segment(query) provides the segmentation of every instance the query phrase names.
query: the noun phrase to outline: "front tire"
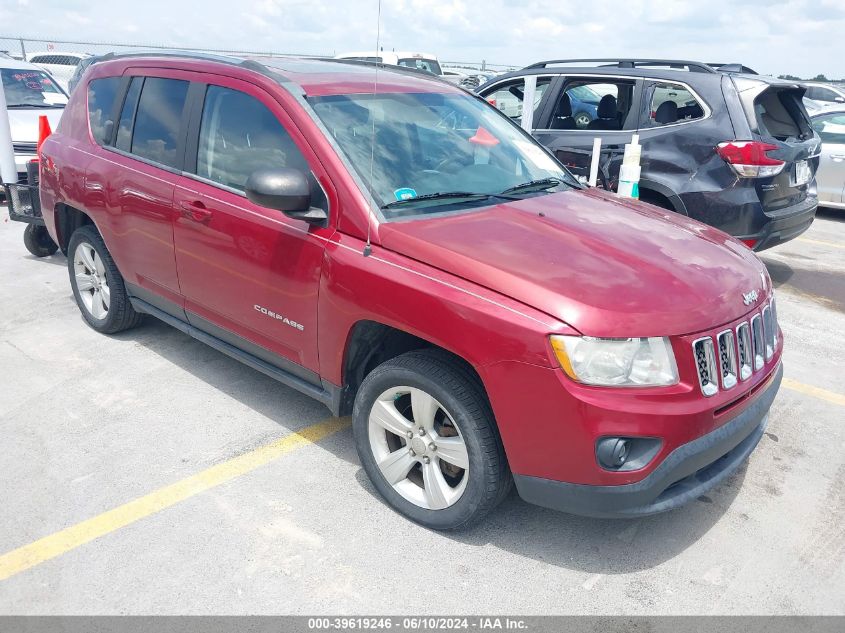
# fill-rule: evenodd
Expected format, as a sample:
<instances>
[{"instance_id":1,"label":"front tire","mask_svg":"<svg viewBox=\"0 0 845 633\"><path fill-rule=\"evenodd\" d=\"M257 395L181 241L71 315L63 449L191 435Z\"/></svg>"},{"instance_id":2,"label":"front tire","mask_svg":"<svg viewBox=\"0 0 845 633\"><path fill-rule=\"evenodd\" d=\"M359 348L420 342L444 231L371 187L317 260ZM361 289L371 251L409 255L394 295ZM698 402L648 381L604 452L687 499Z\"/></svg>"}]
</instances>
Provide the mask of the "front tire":
<instances>
[{"instance_id":1,"label":"front tire","mask_svg":"<svg viewBox=\"0 0 845 633\"><path fill-rule=\"evenodd\" d=\"M68 247L68 269L74 296L84 319L96 331L106 334L113 334L134 327L140 323L142 316L133 309L122 278L100 235L92 225L86 225L75 231L71 236Z\"/></svg>"},{"instance_id":2,"label":"front tire","mask_svg":"<svg viewBox=\"0 0 845 633\"><path fill-rule=\"evenodd\" d=\"M357 394L353 411L353 430L357 449L363 467L373 484L389 505L410 519L427 527L440 530L463 529L483 518L508 494L512 480L490 406L479 380L461 364L446 354L435 350L421 350L402 355L380 365L367 376Z\"/></svg>"},{"instance_id":3,"label":"front tire","mask_svg":"<svg viewBox=\"0 0 845 633\"><path fill-rule=\"evenodd\" d=\"M42 258L53 255L58 249L58 245L53 241L45 227L40 225L30 223L26 226L23 238L26 249L35 257Z\"/></svg>"}]
</instances>

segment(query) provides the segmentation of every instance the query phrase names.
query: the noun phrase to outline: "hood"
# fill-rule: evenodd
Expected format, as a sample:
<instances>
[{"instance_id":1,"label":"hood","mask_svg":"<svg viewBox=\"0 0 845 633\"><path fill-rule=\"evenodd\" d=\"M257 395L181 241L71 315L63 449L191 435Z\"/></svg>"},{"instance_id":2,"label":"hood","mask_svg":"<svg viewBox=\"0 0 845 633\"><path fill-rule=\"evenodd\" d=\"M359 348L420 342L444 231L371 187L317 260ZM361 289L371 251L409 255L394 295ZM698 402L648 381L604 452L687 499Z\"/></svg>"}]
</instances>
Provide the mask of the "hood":
<instances>
[{"instance_id":1,"label":"hood","mask_svg":"<svg viewBox=\"0 0 845 633\"><path fill-rule=\"evenodd\" d=\"M379 231L382 246L481 285L556 317L586 335L609 337L665 336L699 332L742 317L760 303L771 285L762 262L744 245L718 230L675 213L593 189L576 190L540 196L455 215L380 224ZM761 297L753 306L745 306L742 295L756 289Z\"/></svg>"},{"instance_id":2,"label":"hood","mask_svg":"<svg viewBox=\"0 0 845 633\"><path fill-rule=\"evenodd\" d=\"M59 122L63 109L49 108L33 108L31 109L14 109L8 111L11 130L11 135L13 143L36 143L38 140L38 121L40 115L47 115L50 124L51 130L55 131Z\"/></svg>"}]
</instances>

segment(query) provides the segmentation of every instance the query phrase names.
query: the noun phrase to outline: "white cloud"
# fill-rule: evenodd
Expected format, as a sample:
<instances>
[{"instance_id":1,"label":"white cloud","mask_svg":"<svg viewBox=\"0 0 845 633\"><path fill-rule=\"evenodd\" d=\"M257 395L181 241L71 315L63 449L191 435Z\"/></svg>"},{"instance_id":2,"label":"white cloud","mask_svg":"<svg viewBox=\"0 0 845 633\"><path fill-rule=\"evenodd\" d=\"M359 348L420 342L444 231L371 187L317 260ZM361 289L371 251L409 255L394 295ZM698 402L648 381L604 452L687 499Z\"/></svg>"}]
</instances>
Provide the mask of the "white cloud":
<instances>
[{"instance_id":1,"label":"white cloud","mask_svg":"<svg viewBox=\"0 0 845 633\"><path fill-rule=\"evenodd\" d=\"M382 0L381 44L386 49L431 51L446 60L481 61L518 66L545 58L635 56L742 62L763 72L809 76L819 73L845 79L845 2L838 0L710 0L706 5L680 0L623 0L587 3L573 0ZM145 0L142 4L128 0L18 0L0 7L4 33L56 40L114 41L121 32L130 43L329 55L346 50L368 50L375 46L377 0L206 0L200 6L190 0ZM14 48L14 40L0 40L0 49Z\"/></svg>"}]
</instances>

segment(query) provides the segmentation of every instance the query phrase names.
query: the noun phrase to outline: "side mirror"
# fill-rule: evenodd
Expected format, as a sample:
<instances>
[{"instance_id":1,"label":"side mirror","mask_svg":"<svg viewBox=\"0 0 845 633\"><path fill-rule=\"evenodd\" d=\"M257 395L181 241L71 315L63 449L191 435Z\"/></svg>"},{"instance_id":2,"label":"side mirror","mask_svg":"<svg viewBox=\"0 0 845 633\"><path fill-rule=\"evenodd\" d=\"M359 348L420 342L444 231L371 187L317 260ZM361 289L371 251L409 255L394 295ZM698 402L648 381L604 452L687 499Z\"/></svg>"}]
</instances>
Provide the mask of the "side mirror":
<instances>
[{"instance_id":1,"label":"side mirror","mask_svg":"<svg viewBox=\"0 0 845 633\"><path fill-rule=\"evenodd\" d=\"M265 168L257 170L250 175L245 185L245 192L248 199L257 205L282 211L286 215L291 218L305 221L312 224L324 225L327 219L327 214L323 209L311 207L310 185L306 174L295 168Z\"/></svg>"},{"instance_id":2,"label":"side mirror","mask_svg":"<svg viewBox=\"0 0 845 633\"><path fill-rule=\"evenodd\" d=\"M841 103L845 103L845 97L837 96L835 99L836 102Z\"/></svg>"}]
</instances>

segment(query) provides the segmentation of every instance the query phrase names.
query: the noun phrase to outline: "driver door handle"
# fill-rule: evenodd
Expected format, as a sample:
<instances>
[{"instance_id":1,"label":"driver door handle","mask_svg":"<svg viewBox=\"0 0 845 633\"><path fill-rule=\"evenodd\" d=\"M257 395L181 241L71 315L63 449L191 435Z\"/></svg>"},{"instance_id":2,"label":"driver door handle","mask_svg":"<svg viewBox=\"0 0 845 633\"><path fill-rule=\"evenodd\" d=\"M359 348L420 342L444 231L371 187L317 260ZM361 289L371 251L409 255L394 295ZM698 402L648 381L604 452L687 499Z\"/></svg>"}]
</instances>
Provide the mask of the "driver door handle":
<instances>
[{"instance_id":1,"label":"driver door handle","mask_svg":"<svg viewBox=\"0 0 845 633\"><path fill-rule=\"evenodd\" d=\"M200 201L181 201L180 204L182 216L193 221L203 223L208 221L213 217L213 212L209 209Z\"/></svg>"}]
</instances>

